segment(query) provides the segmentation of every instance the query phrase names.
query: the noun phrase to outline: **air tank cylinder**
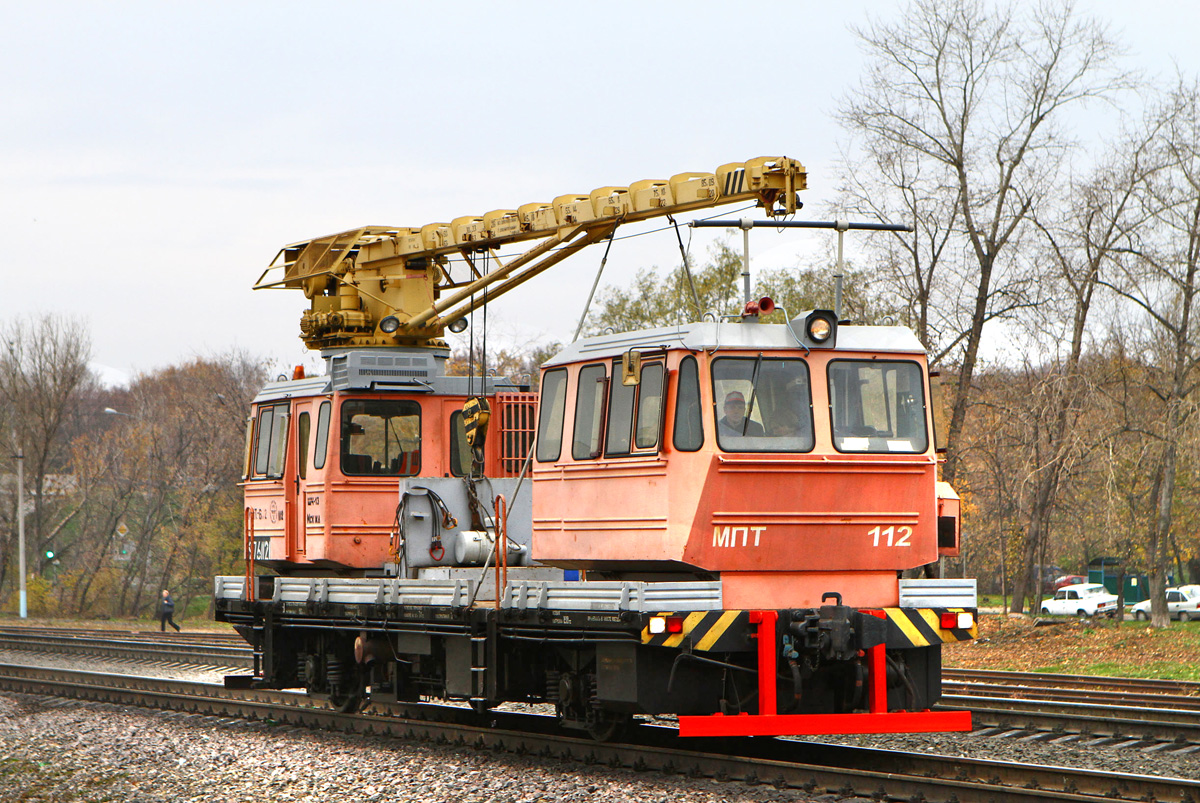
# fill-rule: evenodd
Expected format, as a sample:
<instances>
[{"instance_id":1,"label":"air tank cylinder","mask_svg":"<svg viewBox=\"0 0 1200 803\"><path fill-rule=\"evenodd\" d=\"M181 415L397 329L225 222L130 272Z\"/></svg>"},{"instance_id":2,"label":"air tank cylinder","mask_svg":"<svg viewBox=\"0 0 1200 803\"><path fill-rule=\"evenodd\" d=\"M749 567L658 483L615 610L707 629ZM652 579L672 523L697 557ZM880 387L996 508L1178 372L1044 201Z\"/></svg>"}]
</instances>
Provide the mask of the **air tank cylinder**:
<instances>
[{"instance_id":1,"label":"air tank cylinder","mask_svg":"<svg viewBox=\"0 0 1200 803\"><path fill-rule=\"evenodd\" d=\"M481 531L463 530L455 534L454 553L456 565L482 565L487 559L492 550L495 534L490 531ZM508 564L513 565L517 562L517 558L525 552L525 547L507 539L508 549Z\"/></svg>"}]
</instances>

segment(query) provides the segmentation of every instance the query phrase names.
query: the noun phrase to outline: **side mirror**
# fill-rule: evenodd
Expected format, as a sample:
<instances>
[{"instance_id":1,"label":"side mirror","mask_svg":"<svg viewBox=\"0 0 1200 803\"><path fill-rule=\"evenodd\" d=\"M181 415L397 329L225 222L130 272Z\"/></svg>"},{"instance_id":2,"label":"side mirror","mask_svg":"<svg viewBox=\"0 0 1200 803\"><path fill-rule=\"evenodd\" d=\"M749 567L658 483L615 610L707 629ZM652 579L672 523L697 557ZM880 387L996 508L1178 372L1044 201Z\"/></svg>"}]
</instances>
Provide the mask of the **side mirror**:
<instances>
[{"instance_id":1,"label":"side mirror","mask_svg":"<svg viewBox=\"0 0 1200 803\"><path fill-rule=\"evenodd\" d=\"M622 355L622 385L627 386L637 386L640 382L640 373L641 357L640 353L631 350Z\"/></svg>"},{"instance_id":2,"label":"side mirror","mask_svg":"<svg viewBox=\"0 0 1200 803\"><path fill-rule=\"evenodd\" d=\"M936 371L930 371L929 376L931 397L930 401L932 412L934 435L934 445L936 453L946 453L948 446L948 424L945 413L944 389L940 372Z\"/></svg>"}]
</instances>

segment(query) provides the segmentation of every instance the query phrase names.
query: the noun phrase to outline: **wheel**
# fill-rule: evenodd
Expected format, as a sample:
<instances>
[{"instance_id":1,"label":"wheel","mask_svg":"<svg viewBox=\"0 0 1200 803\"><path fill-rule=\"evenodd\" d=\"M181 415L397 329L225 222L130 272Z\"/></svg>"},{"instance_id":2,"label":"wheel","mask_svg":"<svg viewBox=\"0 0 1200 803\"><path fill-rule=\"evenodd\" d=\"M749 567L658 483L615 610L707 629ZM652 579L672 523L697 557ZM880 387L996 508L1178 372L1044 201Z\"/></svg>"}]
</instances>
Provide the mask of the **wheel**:
<instances>
[{"instance_id":1,"label":"wheel","mask_svg":"<svg viewBox=\"0 0 1200 803\"><path fill-rule=\"evenodd\" d=\"M347 692L342 694L331 695L329 699L330 705L336 710L341 713L355 713L365 704L365 697L359 693Z\"/></svg>"},{"instance_id":2,"label":"wheel","mask_svg":"<svg viewBox=\"0 0 1200 803\"><path fill-rule=\"evenodd\" d=\"M597 716L598 720L595 724L589 725L586 730L593 739L598 742L607 742L626 729L631 721L631 715L599 712Z\"/></svg>"},{"instance_id":3,"label":"wheel","mask_svg":"<svg viewBox=\"0 0 1200 803\"><path fill-rule=\"evenodd\" d=\"M1050 613L1049 609L1045 606L1044 605L1041 609L1042 616L1043 615L1050 615Z\"/></svg>"},{"instance_id":4,"label":"wheel","mask_svg":"<svg viewBox=\"0 0 1200 803\"><path fill-rule=\"evenodd\" d=\"M1140 610L1135 612L1135 619L1141 621L1145 621L1149 618L1146 612Z\"/></svg>"},{"instance_id":5,"label":"wheel","mask_svg":"<svg viewBox=\"0 0 1200 803\"><path fill-rule=\"evenodd\" d=\"M1179 622L1188 622L1191 618L1190 614L1186 611L1179 611Z\"/></svg>"},{"instance_id":6,"label":"wheel","mask_svg":"<svg viewBox=\"0 0 1200 803\"><path fill-rule=\"evenodd\" d=\"M334 653L328 653L325 657L325 681L330 706L341 713L352 713L357 711L363 706L366 696L366 684L364 676L358 665Z\"/></svg>"},{"instance_id":7,"label":"wheel","mask_svg":"<svg viewBox=\"0 0 1200 803\"><path fill-rule=\"evenodd\" d=\"M1082 618L1085 618L1089 616L1088 612L1085 610L1081 609L1077 611L1077 615Z\"/></svg>"}]
</instances>

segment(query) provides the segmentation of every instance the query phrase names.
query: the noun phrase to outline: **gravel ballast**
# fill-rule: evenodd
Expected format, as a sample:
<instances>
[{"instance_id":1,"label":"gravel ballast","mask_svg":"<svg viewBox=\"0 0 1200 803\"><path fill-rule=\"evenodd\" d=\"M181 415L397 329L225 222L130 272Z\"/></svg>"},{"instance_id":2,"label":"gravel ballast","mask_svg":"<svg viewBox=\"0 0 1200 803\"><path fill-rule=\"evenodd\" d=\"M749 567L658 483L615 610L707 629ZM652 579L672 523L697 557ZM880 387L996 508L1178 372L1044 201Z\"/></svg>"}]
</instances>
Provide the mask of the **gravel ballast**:
<instances>
[{"instance_id":1,"label":"gravel ballast","mask_svg":"<svg viewBox=\"0 0 1200 803\"><path fill-rule=\"evenodd\" d=\"M0 694L0 801L246 801L254 798L278 800L413 801L621 801L768 801L853 800L834 796L808 796L803 792L629 771L368 737L72 701ZM1147 752L1139 749L1036 742L961 734L927 734L911 736L819 737L821 741L1030 764L1045 764L1200 780L1200 753L1172 754L1170 748ZM0 661L217 682L221 673L3 652Z\"/></svg>"},{"instance_id":2,"label":"gravel ballast","mask_svg":"<svg viewBox=\"0 0 1200 803\"><path fill-rule=\"evenodd\" d=\"M280 801L456 801L460 803L555 801L645 803L686 800L701 803L836 800L832 797L813 798L797 791L632 772L414 744L391 740L121 708L107 705L2 694L0 710L0 801L193 801L243 803L254 799Z\"/></svg>"}]
</instances>

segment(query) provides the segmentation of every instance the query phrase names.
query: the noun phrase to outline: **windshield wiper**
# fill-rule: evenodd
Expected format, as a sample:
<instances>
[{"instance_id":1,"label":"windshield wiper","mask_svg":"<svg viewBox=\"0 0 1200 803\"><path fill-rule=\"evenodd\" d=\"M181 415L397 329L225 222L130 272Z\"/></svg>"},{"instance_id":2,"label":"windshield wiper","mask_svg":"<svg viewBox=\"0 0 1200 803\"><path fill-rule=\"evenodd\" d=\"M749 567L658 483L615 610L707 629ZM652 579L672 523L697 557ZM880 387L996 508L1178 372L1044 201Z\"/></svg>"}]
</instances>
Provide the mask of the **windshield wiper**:
<instances>
[{"instance_id":1,"label":"windshield wiper","mask_svg":"<svg viewBox=\"0 0 1200 803\"><path fill-rule=\"evenodd\" d=\"M757 377L763 358L763 352L758 353L752 373L751 381L752 385L750 399L748 400L746 414L744 418L741 436L745 437L747 431L754 405L757 387Z\"/></svg>"}]
</instances>

